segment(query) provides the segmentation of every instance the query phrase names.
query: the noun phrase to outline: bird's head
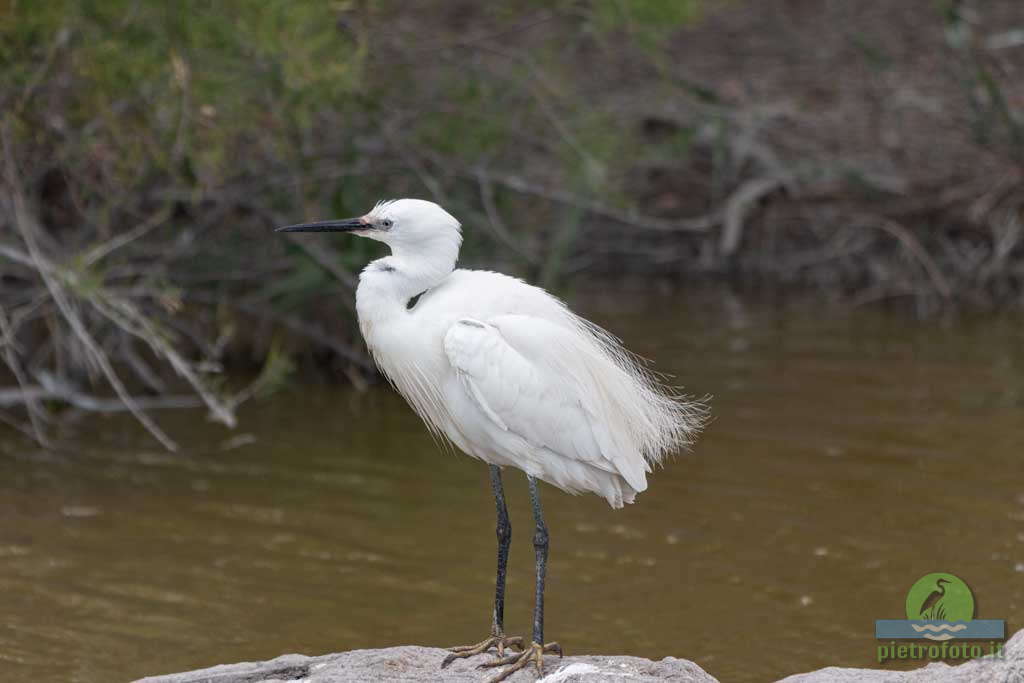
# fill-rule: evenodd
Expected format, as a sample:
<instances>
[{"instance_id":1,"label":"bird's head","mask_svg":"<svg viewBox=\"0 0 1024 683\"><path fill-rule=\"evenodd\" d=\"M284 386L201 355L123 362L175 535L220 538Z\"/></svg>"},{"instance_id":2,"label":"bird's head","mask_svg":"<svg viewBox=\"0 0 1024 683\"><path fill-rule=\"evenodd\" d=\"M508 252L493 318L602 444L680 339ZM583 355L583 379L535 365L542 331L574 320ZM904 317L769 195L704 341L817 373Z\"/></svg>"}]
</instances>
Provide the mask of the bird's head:
<instances>
[{"instance_id":1,"label":"bird's head","mask_svg":"<svg viewBox=\"0 0 1024 683\"><path fill-rule=\"evenodd\" d=\"M406 198L395 200L378 202L371 211L360 217L300 224L278 228L277 232L347 232L358 236L371 238L388 244L393 252L399 250L410 253L430 251L440 246L455 246L456 253L461 242L461 227L459 221L436 203L419 199Z\"/></svg>"}]
</instances>

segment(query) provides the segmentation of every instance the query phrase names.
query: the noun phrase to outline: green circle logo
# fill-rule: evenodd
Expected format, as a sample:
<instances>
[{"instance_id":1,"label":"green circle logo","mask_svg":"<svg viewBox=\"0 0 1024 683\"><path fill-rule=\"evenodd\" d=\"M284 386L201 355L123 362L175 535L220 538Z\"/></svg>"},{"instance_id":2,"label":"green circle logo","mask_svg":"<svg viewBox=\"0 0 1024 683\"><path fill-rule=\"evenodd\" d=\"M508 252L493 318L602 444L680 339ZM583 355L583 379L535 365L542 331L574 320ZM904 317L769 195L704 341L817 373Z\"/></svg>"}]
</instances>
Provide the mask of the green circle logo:
<instances>
[{"instance_id":1,"label":"green circle logo","mask_svg":"<svg viewBox=\"0 0 1024 683\"><path fill-rule=\"evenodd\" d=\"M922 577L911 587L906 600L906 613L909 620L971 621L974 616L975 603L972 592L965 582L952 574L939 572L928 574Z\"/></svg>"}]
</instances>

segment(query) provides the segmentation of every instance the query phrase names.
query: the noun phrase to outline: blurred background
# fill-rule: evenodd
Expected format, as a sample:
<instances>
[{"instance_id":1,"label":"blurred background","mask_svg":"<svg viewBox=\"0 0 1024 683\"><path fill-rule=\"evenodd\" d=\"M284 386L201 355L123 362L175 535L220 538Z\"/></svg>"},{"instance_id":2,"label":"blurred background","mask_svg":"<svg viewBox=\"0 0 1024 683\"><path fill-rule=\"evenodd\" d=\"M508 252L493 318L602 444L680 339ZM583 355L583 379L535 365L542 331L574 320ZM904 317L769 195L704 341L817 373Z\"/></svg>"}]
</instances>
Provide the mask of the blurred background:
<instances>
[{"instance_id":1,"label":"blurred background","mask_svg":"<svg viewBox=\"0 0 1024 683\"><path fill-rule=\"evenodd\" d=\"M574 0L479 3L457 0L0 1L0 667L44 680L110 681L296 651L314 653L399 644L451 645L480 640L489 624L494 548L486 467L441 451L372 368L356 328L352 293L360 268L383 248L365 241L271 234L278 224L363 214L380 198L415 196L439 201L465 225L461 264L515 273L560 295L696 394L712 394L715 419L695 449L660 471L638 505L613 514L601 501L545 490L552 536L547 632L568 651L688 657L726 681L757 681L831 664L869 666L874 660L873 620L902 617L904 591L925 572L952 571L974 587L980 617L1014 619L1024 598L1024 487L1019 476L1024 400L1024 184L1024 12L1018 0ZM518 480L509 491L515 529L507 629L528 630L532 566L525 489Z\"/></svg>"}]
</instances>

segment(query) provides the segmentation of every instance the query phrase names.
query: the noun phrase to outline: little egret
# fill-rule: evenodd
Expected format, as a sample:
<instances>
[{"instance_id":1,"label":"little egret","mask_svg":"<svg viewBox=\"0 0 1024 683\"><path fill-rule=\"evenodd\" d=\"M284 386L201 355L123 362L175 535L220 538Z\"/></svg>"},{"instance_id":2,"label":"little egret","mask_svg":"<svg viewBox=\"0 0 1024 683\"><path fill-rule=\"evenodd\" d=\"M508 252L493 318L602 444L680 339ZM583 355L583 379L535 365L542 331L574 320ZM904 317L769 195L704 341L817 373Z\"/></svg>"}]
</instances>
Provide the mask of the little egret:
<instances>
[{"instance_id":1,"label":"little egret","mask_svg":"<svg viewBox=\"0 0 1024 683\"><path fill-rule=\"evenodd\" d=\"M482 666L505 667L493 680L499 681L533 662L541 674L543 654L562 651L557 643L544 643L543 612L548 533L541 509L538 479L571 493L590 492L603 496L614 509L621 507L647 488L646 474L670 452L691 443L703 421L704 407L665 388L609 333L572 313L561 301L541 289L500 273L455 268L462 239L460 222L437 204L415 198L380 202L369 213L357 218L306 223L279 228L279 232L346 232L386 243L392 253L369 264L360 275L355 304L362 334L377 365L434 434L447 438L464 452L487 463L497 511L497 577L490 635L478 644L453 648L442 665L496 648L498 657ZM505 635L503 623L506 564L512 534L502 484L502 469L511 466L526 473L535 525L535 598L531 644ZM506 647L521 650L505 657Z\"/></svg>"}]
</instances>

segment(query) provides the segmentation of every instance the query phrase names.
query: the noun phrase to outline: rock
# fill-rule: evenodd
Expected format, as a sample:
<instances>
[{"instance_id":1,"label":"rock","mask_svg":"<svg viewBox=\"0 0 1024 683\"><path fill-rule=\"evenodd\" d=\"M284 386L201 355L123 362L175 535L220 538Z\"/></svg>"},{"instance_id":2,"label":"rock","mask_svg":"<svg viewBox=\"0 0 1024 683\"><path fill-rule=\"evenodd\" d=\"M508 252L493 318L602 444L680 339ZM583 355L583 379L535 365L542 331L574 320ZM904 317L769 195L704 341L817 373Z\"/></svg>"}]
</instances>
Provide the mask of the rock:
<instances>
[{"instance_id":1,"label":"rock","mask_svg":"<svg viewBox=\"0 0 1024 683\"><path fill-rule=\"evenodd\" d=\"M457 660L445 670L438 669L447 651L434 648L404 646L383 649L363 650L313 657L291 654L264 662L223 665L197 671L144 678L135 683L363 683L402 681L460 681L479 683L487 679L490 674L475 667L494 655L483 655L467 660ZM785 678L778 683L1024 683L1024 633L1023 629L1006 642L1004 658L983 658L952 666L942 663L933 663L912 671L830 667ZM546 658L544 683L593 683L630 681L636 683L670 680L679 683L718 683L715 679L691 661L668 657L657 662L630 656L573 656L560 659L553 657ZM532 683L534 679L532 667L509 678L512 683Z\"/></svg>"},{"instance_id":2,"label":"rock","mask_svg":"<svg viewBox=\"0 0 1024 683\"><path fill-rule=\"evenodd\" d=\"M808 673L793 675L783 679L777 683L1024 683L1024 629L1016 633L1005 645L1004 656L1000 658L984 657L953 666L940 662L931 663L921 668L909 671L829 667Z\"/></svg>"},{"instance_id":3,"label":"rock","mask_svg":"<svg viewBox=\"0 0 1024 683\"><path fill-rule=\"evenodd\" d=\"M413 646L403 646L381 649L357 650L344 653L310 657L292 654L264 662L223 665L190 672L143 678L135 683L362 683L404 681L453 681L479 683L486 680L495 670L477 670L477 665L493 658L493 654L457 660L444 670L438 669L447 652L442 649ZM715 679L689 660L667 657L657 662L642 658L626 656L568 656L563 659L549 655L545 660L545 683L595 683L627 681L641 683L669 680L680 683L718 683ZM534 683L534 673L532 667L514 675L507 680L513 683Z\"/></svg>"}]
</instances>

